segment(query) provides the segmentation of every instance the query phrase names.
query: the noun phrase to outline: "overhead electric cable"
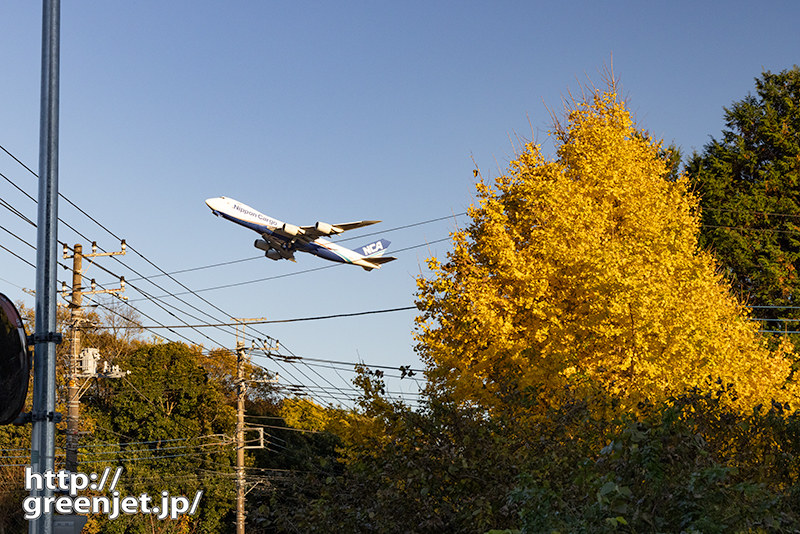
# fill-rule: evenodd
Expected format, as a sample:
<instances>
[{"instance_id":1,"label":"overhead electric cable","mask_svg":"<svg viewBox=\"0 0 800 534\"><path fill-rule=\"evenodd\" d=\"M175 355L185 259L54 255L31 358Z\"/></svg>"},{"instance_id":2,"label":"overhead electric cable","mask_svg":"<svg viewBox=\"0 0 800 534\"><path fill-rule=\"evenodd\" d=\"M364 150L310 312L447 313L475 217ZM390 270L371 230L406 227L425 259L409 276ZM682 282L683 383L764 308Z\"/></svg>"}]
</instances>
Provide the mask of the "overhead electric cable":
<instances>
[{"instance_id":1,"label":"overhead electric cable","mask_svg":"<svg viewBox=\"0 0 800 534\"><path fill-rule=\"evenodd\" d=\"M34 268L37 268L34 264L23 258L14 252L4 246L0 245L0 249L1 248L19 259L30 266Z\"/></svg>"},{"instance_id":2,"label":"overhead electric cable","mask_svg":"<svg viewBox=\"0 0 800 534\"><path fill-rule=\"evenodd\" d=\"M728 226L708 225L704 224L700 226L708 228L720 229L737 230L753 231L768 232L790 234L800 234L800 230L780 230L769 228L738 227Z\"/></svg>"},{"instance_id":3,"label":"overhead electric cable","mask_svg":"<svg viewBox=\"0 0 800 534\"><path fill-rule=\"evenodd\" d=\"M305 377L305 379L315 385L320 390L325 391L325 388L324 388L310 377L303 372L302 370L295 366L294 369L298 372ZM353 401L354 399L347 397L347 394L346 394L337 388L336 389L346 397L346 400ZM333 408L334 406L327 402L326 402L329 406ZM279 366L283 368L285 372L289 372L279 364ZM318 399L320 396L318 393L317 395Z\"/></svg>"},{"instance_id":4,"label":"overhead electric cable","mask_svg":"<svg viewBox=\"0 0 800 534\"><path fill-rule=\"evenodd\" d=\"M313 394L308 386L302 385L303 381L298 379L295 375L279 362L275 362L284 374L278 376L287 376L300 386L286 385L280 385L276 390L277 394L281 394L280 389L288 389L290 393L293 393L300 398L307 401L304 397L307 389L309 395ZM338 408L321 397L330 398L334 400L345 400L352 402L355 400L342 391L345 396L344 398L340 398L328 393L327 394L313 393L314 397L323 404L327 404L331 408L335 409ZM314 384L320 391L324 392L328 389L321 386L307 375L300 369L294 366L294 369L305 377L310 382ZM251 364L268 372L273 372L256 363L251 361ZM283 396L288 399L290 397L284 393Z\"/></svg>"},{"instance_id":5,"label":"overhead electric cable","mask_svg":"<svg viewBox=\"0 0 800 534\"><path fill-rule=\"evenodd\" d=\"M163 310L177 320L181 321L183 320L165 308L168 304L162 301L156 302L156 299L152 298L149 301L153 302ZM130 305L127 300L122 300L122 302L149 319L161 325L161 323L143 312ZM103 271L115 278L120 279L120 277L108 269L95 262L94 265ZM182 338L192 345L194 342L188 338L176 332L171 328L165 327L174 334ZM112 313L119 314L116 311L104 305L96 299L91 299L96 303ZM148 296L148 293L133 284L128 285L144 296ZM198 330L195 330L201 335L213 343L220 345L217 341L204 334ZM81 272L80 276L85 279L89 279ZM141 326L139 327L148 330L152 328ZM102 289L106 288L101 284L97 284ZM192 316L196 320L200 320L199 318Z\"/></svg>"},{"instance_id":6,"label":"overhead electric cable","mask_svg":"<svg viewBox=\"0 0 800 534\"><path fill-rule=\"evenodd\" d=\"M268 324L285 323L309 321L337 318L350 317L377 314L387 313L417 309L416 305L397 308L338 314L322 316L287 319L249 321L248 320L247 325L260 324ZM148 329L163 328L190 328L194 329L199 328L212 327L235 326L242 323L234 322L227 323L184 325L158 326L149 326Z\"/></svg>"},{"instance_id":7,"label":"overhead electric cable","mask_svg":"<svg viewBox=\"0 0 800 534\"><path fill-rule=\"evenodd\" d=\"M401 370L400 367L394 366L395 367L389 366L367 364L363 362L348 362L307 357L303 356L293 356L293 358L316 362L351 366L362 365L369 368L392 370ZM407 366L405 370L415 373L424 373L424 370L418 369L413 369ZM269 353L265 352L265 356Z\"/></svg>"},{"instance_id":8,"label":"overhead electric cable","mask_svg":"<svg viewBox=\"0 0 800 534\"><path fill-rule=\"evenodd\" d=\"M773 216L783 217L800 218L800 214L794 214L778 213L766 212L750 210L734 210L722 208L718 208L702 207L701 209L705 211L716 211L732 213L748 213L760 215Z\"/></svg>"},{"instance_id":9,"label":"overhead electric cable","mask_svg":"<svg viewBox=\"0 0 800 534\"><path fill-rule=\"evenodd\" d=\"M119 312L107 306L103 303L95 299L91 299L95 304L113 314L119 315L119 316L125 318ZM140 310L131 306L132 309L146 318L156 323L160 324L157 320ZM170 328L167 328L170 332L184 339L190 344L194 344L193 341ZM149 328L141 325L138 327L146 330L153 331ZM167 339L167 341L171 341L164 336L157 334L159 337ZM126 304L126 301L120 301Z\"/></svg>"},{"instance_id":10,"label":"overhead electric cable","mask_svg":"<svg viewBox=\"0 0 800 534\"><path fill-rule=\"evenodd\" d=\"M155 278L165 276L180 274L235 264L250 261L262 259L262 255L252 257L218 263L197 267L178 270L167 273L152 275L148 278ZM337 240L341 242L352 240L379 234L385 234L394 231L422 225L464 215L467 213L463 212L457 214L428 220L420 222L397 227L391 228L376 232ZM138 280L143 278L132 279L132 281Z\"/></svg>"},{"instance_id":11,"label":"overhead electric cable","mask_svg":"<svg viewBox=\"0 0 800 534\"><path fill-rule=\"evenodd\" d=\"M38 225L34 222L18 210L11 205L4 199L0 199L0 204L7 209L12 213L21 219L35 228Z\"/></svg>"},{"instance_id":12,"label":"overhead electric cable","mask_svg":"<svg viewBox=\"0 0 800 534\"><path fill-rule=\"evenodd\" d=\"M198 267L183 269L162 274L151 275L147 278L155 278L172 275L180 274L224 266L256 260L263 259L262 255L257 256L213 264ZM136 278L131 280L134 281L147 279L145 278Z\"/></svg>"},{"instance_id":13,"label":"overhead electric cable","mask_svg":"<svg viewBox=\"0 0 800 534\"><path fill-rule=\"evenodd\" d=\"M230 288L283 278L331 268L347 265L343 263L334 263L334 264L278 275L257 279L247 281L228 284L191 291L195 294L204 292ZM427 246L449 240L450 237L430 241L425 243L396 250L392 253L397 253ZM186 295L189 292L173 293L171 296Z\"/></svg>"},{"instance_id":14,"label":"overhead electric cable","mask_svg":"<svg viewBox=\"0 0 800 534\"><path fill-rule=\"evenodd\" d=\"M199 295L198 292L191 289L177 280L171 275L151 261L141 253L134 247L129 246L128 248L152 266L154 267L162 273L160 276L167 276L186 290L186 293L181 293L181 295L189 293L193 294L204 302L217 310L227 316L231 315ZM213 319L214 317L211 315L190 304L184 300L179 298L179 295L168 291L148 278L143 276L135 270L115 257L113 258L122 265L126 267L139 276L157 287L161 290L167 292L169 296L176 298L185 304L192 307L199 312ZM59 192L59 196L101 228L117 239L121 239L117 235L78 206L63 194ZM38 177L36 173L4 147L0 145L0 149L4 151L31 174L35 177ZM136 286L132 286L147 299L158 304L155 299L159 299L162 297L156 297L145 292ZM450 218L450 216L440 218L404 226L399 228L405 228L436 221ZM83 238L89 240L85 236L63 221L60 221ZM428 243L414 247L410 247L406 249L403 249L396 251L399 252L428 245L439 241L433 241L435 242ZM165 303L161 300L164 305L159 305L163 310L177 319L179 318L164 308ZM224 347L224 344L221 344L213 340L204 334L200 333L203 335L214 343ZM175 334L186 339L185 337L170 329ZM11 184L16 186L15 184L6 178ZM30 195L26 195L30 198L35 201ZM187 313L180 310L178 310L182 313ZM455 217L460 215L454 215L451 217ZM447 239L442 239L440 241L444 241ZM187 322L182 320L180 321L185 323ZM320 269L312 269L316 271ZM132 306L129 302L128 306ZM178 308L173 306L176 310ZM25 192L20 189L20 191Z\"/></svg>"},{"instance_id":15,"label":"overhead electric cable","mask_svg":"<svg viewBox=\"0 0 800 534\"><path fill-rule=\"evenodd\" d=\"M208 301L200 295L196 295L192 290L169 275L162 269L143 255L134 247L128 245L128 249L132 251L148 263L169 277L190 293L194 294L204 302L208 304L227 316L231 316L222 310ZM92 221L116 239L121 241L121 238L78 206L63 194L59 192L59 196ZM0 145L0 148L10 156L33 175L38 178L38 175L4 147ZM198 308L179 298L178 300L213 319L214 317ZM116 256L112 257L121 264L142 278L142 275L122 262ZM58 219L88 242L88 239L79 232L59 218ZM173 296L173 294L157 284L151 281L150 282L161 290L166 292ZM225 346L213 340L204 334L200 334L220 346ZM141 293L146 296L148 295L137 288L134 288Z\"/></svg>"},{"instance_id":16,"label":"overhead electric cable","mask_svg":"<svg viewBox=\"0 0 800 534\"><path fill-rule=\"evenodd\" d=\"M312 368L306 363L304 362L307 368L333 387L338 391L344 395L348 395L347 394L328 380L328 379ZM284 343L281 348L286 351L296 360L297 358L291 350L287 348ZM301 358L300 361L304 361Z\"/></svg>"},{"instance_id":17,"label":"overhead electric cable","mask_svg":"<svg viewBox=\"0 0 800 534\"><path fill-rule=\"evenodd\" d=\"M36 247L22 238L17 235L4 227L0 226L0 230L1 229L7 233L21 242L36 251Z\"/></svg>"},{"instance_id":18,"label":"overhead electric cable","mask_svg":"<svg viewBox=\"0 0 800 534\"><path fill-rule=\"evenodd\" d=\"M405 229L423 225L444 220L456 218L468 214L466 212L459 213L415 223L413 223L401 226L365 234L339 239L338 242L350 241L355 239L359 239L370 236L383 234L403 229Z\"/></svg>"},{"instance_id":19,"label":"overhead electric cable","mask_svg":"<svg viewBox=\"0 0 800 534\"><path fill-rule=\"evenodd\" d=\"M3 205L27 222L35 227L36 227L36 223L26 217L20 212L3 201ZM29 194L23 190L4 175L1 172L0 175L36 204L39 202ZM58 221L74 232L86 241L90 241L88 238L72 226L59 217ZM59 196L71 203L70 201L59 192ZM62 245L66 245L63 241L57 241ZM24 167L30 171L30 169L20 162ZM31 171L35 177L39 177ZM5 150L1 145L0 148Z\"/></svg>"}]
</instances>

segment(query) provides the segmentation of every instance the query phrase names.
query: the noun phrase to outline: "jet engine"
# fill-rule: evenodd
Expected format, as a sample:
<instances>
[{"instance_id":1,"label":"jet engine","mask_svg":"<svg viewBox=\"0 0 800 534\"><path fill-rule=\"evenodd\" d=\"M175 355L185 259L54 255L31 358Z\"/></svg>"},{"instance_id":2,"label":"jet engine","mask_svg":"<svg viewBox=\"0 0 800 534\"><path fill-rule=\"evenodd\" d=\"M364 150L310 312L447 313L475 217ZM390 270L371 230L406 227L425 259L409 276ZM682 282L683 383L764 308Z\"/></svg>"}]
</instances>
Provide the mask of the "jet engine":
<instances>
[{"instance_id":1,"label":"jet engine","mask_svg":"<svg viewBox=\"0 0 800 534\"><path fill-rule=\"evenodd\" d=\"M315 225L315 229L319 232L324 235L333 235L337 234L342 233L342 229L331 225L327 223L318 221Z\"/></svg>"},{"instance_id":2,"label":"jet engine","mask_svg":"<svg viewBox=\"0 0 800 534\"><path fill-rule=\"evenodd\" d=\"M286 223L284 223L281 229L281 233L287 236L294 237L299 234L303 234L304 232L300 227Z\"/></svg>"},{"instance_id":3,"label":"jet engine","mask_svg":"<svg viewBox=\"0 0 800 534\"><path fill-rule=\"evenodd\" d=\"M290 259L293 255L292 253L288 252L284 254L283 251L278 250L274 248L266 241L262 239L258 239L254 241L254 246L259 249L265 251L265 256L270 259L274 260L285 259Z\"/></svg>"},{"instance_id":4,"label":"jet engine","mask_svg":"<svg viewBox=\"0 0 800 534\"><path fill-rule=\"evenodd\" d=\"M257 239L254 243L254 247L264 251L267 252L271 250L272 248L265 240L261 239Z\"/></svg>"}]
</instances>

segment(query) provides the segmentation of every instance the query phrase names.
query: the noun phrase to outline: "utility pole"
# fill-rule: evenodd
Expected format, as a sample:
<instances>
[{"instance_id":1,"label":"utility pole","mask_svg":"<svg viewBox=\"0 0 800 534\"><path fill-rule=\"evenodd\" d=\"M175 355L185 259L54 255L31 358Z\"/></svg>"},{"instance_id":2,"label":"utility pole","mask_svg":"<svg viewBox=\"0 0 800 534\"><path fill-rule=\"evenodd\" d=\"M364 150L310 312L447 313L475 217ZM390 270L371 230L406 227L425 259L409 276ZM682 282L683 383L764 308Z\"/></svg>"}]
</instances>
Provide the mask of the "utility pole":
<instances>
[{"instance_id":1,"label":"utility pole","mask_svg":"<svg viewBox=\"0 0 800 534\"><path fill-rule=\"evenodd\" d=\"M236 438L237 461L236 472L236 489L237 493L236 502L236 534L244 534L245 506L244 450L244 411L246 387L244 378L245 348L244 342L236 341L237 366L237 415Z\"/></svg>"},{"instance_id":2,"label":"utility pole","mask_svg":"<svg viewBox=\"0 0 800 534\"><path fill-rule=\"evenodd\" d=\"M116 293L124 291L124 277L120 277L120 288L103 290L96 290L94 280L90 291L84 291L82 285L83 271L83 258L91 258L106 256L124 255L126 250L125 240L121 240L120 252L98 253L96 241L92 245L92 254L83 254L82 244L75 244L73 256L68 255L68 248L64 245L63 259L73 258L72 292L70 305L70 357L69 361L67 430L66 437L66 470L73 473L77 472L78 459L80 387L77 382L77 375L78 359L81 353L81 329L83 320L82 311L82 295L88 295L106 293Z\"/></svg>"},{"instance_id":3,"label":"utility pole","mask_svg":"<svg viewBox=\"0 0 800 534\"><path fill-rule=\"evenodd\" d=\"M58 160L60 41L60 0L43 0L39 149L39 178L38 189L35 330L33 341L35 346L31 444L31 470L42 475L54 470L55 456L55 425L60 416L55 412L56 370L56 346L58 342L56 306L56 290L58 198ZM28 523L29 534L52 534L53 514L47 513ZM42 489L31 489L31 498L52 497L53 491L46 487Z\"/></svg>"},{"instance_id":4,"label":"utility pole","mask_svg":"<svg viewBox=\"0 0 800 534\"><path fill-rule=\"evenodd\" d=\"M70 329L70 357L69 361L67 431L66 436L66 470L72 473L77 473L77 463L79 406L78 389L76 378L76 362L81 349L81 332L79 326L82 316L81 306L82 300L81 283L82 261L82 245L77 243L74 247L72 286L72 299L70 305L71 324Z\"/></svg>"},{"instance_id":5,"label":"utility pole","mask_svg":"<svg viewBox=\"0 0 800 534\"><path fill-rule=\"evenodd\" d=\"M262 319L246 319L232 318L238 323L236 329L237 382L237 410L236 443L237 460L236 467L236 534L244 534L245 518L246 514L245 509L246 483L244 468L244 452L246 447L244 437L245 430L244 414L245 408L246 384L245 373L246 355L244 330L246 322L257 322ZM278 350L278 344L276 340L274 347L267 347L264 342L264 350ZM239 324L241 324L241 331L242 341L239 340ZM260 445L263 449L263 432Z\"/></svg>"}]
</instances>

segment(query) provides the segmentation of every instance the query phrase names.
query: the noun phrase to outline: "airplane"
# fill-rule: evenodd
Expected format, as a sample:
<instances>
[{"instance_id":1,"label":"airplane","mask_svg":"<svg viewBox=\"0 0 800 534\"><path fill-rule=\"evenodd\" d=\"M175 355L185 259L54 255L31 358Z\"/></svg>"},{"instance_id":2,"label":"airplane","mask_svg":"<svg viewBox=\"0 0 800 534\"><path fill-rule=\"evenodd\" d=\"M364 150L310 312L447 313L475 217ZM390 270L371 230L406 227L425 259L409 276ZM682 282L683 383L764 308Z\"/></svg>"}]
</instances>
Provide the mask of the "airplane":
<instances>
[{"instance_id":1,"label":"airplane","mask_svg":"<svg viewBox=\"0 0 800 534\"><path fill-rule=\"evenodd\" d=\"M366 270L378 269L384 264L397 258L383 255L390 242L384 239L371 243L352 251L323 238L341 234L345 231L363 227L382 222L377 220L361 221L333 225L318 221L314 226L295 226L269 217L246 205L231 198L218 197L205 200L213 214L255 231L261 235L261 239L257 239L254 244L256 248L265 251L265 256L273 260L286 259L295 262L294 253L297 251L309 253L330 261L359 265Z\"/></svg>"}]
</instances>

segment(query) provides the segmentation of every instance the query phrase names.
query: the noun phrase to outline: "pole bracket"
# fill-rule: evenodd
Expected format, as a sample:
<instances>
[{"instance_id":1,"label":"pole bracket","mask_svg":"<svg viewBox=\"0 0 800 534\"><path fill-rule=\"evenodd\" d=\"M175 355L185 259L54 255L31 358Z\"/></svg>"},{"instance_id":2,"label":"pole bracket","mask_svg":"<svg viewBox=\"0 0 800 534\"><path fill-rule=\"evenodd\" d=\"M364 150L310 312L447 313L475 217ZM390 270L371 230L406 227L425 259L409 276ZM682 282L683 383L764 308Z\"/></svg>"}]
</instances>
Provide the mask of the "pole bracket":
<instances>
[{"instance_id":1,"label":"pole bracket","mask_svg":"<svg viewBox=\"0 0 800 534\"><path fill-rule=\"evenodd\" d=\"M49 412L39 411L37 412L29 412L21 413L13 423L15 425L22 425L34 422L43 421L58 423L62 421L62 414L58 412Z\"/></svg>"},{"instance_id":2,"label":"pole bracket","mask_svg":"<svg viewBox=\"0 0 800 534\"><path fill-rule=\"evenodd\" d=\"M48 343L53 342L59 345L63 340L63 334L56 332L47 332L49 333L28 335L26 341L29 346L34 346L40 343Z\"/></svg>"}]
</instances>

